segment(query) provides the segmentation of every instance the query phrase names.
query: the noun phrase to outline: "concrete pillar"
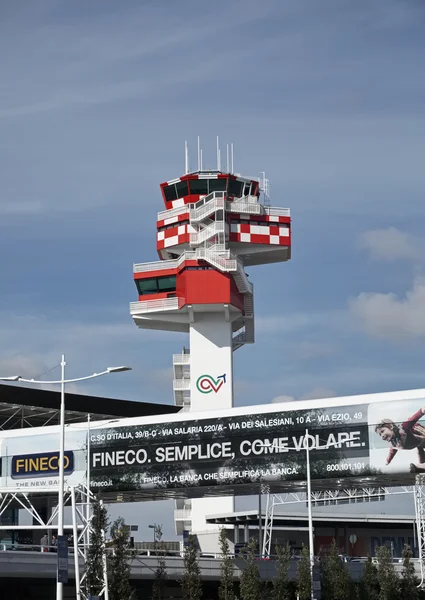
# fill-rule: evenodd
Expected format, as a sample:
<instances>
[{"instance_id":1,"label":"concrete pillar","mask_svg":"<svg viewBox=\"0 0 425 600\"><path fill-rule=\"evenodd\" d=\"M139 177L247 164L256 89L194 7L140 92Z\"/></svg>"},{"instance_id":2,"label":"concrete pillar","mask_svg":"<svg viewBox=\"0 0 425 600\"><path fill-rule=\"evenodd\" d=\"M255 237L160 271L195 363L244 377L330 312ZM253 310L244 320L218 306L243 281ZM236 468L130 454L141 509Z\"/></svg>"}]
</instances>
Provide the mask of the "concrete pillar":
<instances>
[{"instance_id":1,"label":"concrete pillar","mask_svg":"<svg viewBox=\"0 0 425 600\"><path fill-rule=\"evenodd\" d=\"M234 543L235 545L239 543L239 539L240 529L238 524L235 524L234 529Z\"/></svg>"},{"instance_id":2,"label":"concrete pillar","mask_svg":"<svg viewBox=\"0 0 425 600\"><path fill-rule=\"evenodd\" d=\"M247 523L245 524L244 525L244 542L246 545L249 541L249 524Z\"/></svg>"}]
</instances>

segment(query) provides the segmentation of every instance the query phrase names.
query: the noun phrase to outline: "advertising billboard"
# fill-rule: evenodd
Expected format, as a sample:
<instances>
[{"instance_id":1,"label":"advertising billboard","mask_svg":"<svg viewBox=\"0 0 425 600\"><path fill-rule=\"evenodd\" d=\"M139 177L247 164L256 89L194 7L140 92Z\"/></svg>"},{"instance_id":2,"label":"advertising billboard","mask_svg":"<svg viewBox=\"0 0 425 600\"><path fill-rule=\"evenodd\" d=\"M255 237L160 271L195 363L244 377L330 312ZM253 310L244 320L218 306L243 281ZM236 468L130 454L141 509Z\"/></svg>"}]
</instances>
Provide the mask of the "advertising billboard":
<instances>
[{"instance_id":1,"label":"advertising billboard","mask_svg":"<svg viewBox=\"0 0 425 600\"><path fill-rule=\"evenodd\" d=\"M89 431L84 423L67 426L65 471L66 481L70 485L86 481L88 471L92 490L112 498L118 495L156 497L184 496L194 497L212 494L257 492L259 483L268 483L272 490L303 489L306 476L306 453L304 441L308 430L311 475L314 488L330 489L340 487L411 484L415 473L425 471L425 390L406 392L268 405L209 412L185 413L152 419L141 418L92 423ZM1 470L0 486L17 488L56 487L58 480L58 427L47 427L38 432L34 429L0 433Z\"/></svg>"}]
</instances>

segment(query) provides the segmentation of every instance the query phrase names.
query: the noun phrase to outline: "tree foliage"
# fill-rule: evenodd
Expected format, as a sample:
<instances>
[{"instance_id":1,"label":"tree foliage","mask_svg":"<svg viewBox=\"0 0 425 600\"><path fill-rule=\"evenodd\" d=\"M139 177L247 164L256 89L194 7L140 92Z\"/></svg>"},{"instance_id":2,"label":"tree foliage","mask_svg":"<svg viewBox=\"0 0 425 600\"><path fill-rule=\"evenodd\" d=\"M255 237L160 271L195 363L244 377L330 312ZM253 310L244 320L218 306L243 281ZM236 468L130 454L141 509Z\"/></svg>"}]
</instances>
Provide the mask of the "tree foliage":
<instances>
[{"instance_id":1,"label":"tree foliage","mask_svg":"<svg viewBox=\"0 0 425 600\"><path fill-rule=\"evenodd\" d=\"M289 545L287 542L286 546L276 546L276 552L277 556L276 565L276 576L273 581L273 600L291 600L292 596L292 591L288 576L291 557L291 550Z\"/></svg>"},{"instance_id":2,"label":"tree foliage","mask_svg":"<svg viewBox=\"0 0 425 600\"><path fill-rule=\"evenodd\" d=\"M200 569L197 557L197 545L195 536L189 535L186 547L184 553L184 571L181 583L182 584L183 596L185 600L201 600L202 594L202 588L200 574Z\"/></svg>"},{"instance_id":3,"label":"tree foliage","mask_svg":"<svg viewBox=\"0 0 425 600\"><path fill-rule=\"evenodd\" d=\"M225 529L223 527L220 531L219 540L221 556L221 576L218 594L220 600L235 600L234 583L234 561L230 554L228 541Z\"/></svg>"},{"instance_id":4,"label":"tree foliage","mask_svg":"<svg viewBox=\"0 0 425 600\"><path fill-rule=\"evenodd\" d=\"M240 579L240 595L243 600L259 600L262 595L262 588L259 570L258 561L256 560L257 540L253 537L248 543L247 547L243 551L242 556L244 563L244 567Z\"/></svg>"},{"instance_id":5,"label":"tree foliage","mask_svg":"<svg viewBox=\"0 0 425 600\"><path fill-rule=\"evenodd\" d=\"M152 588L152 600L161 600L164 598L165 586L167 575L165 555L165 546L163 540L163 533L161 525L154 524L154 532L155 546L154 551L157 558L157 567L155 571L155 577Z\"/></svg>"},{"instance_id":6,"label":"tree foliage","mask_svg":"<svg viewBox=\"0 0 425 600\"><path fill-rule=\"evenodd\" d=\"M109 595L110 600L134 600L135 594L130 585L130 561L131 557L130 542L130 528L125 523L124 519L120 517L112 524L110 532L112 540L113 554L108 556L108 573Z\"/></svg>"},{"instance_id":7,"label":"tree foliage","mask_svg":"<svg viewBox=\"0 0 425 600\"><path fill-rule=\"evenodd\" d=\"M400 590L399 579L395 571L395 570L390 549L386 546L376 547L376 552L378 563L378 577L380 588L379 600L399 600L400 596L399 588Z\"/></svg>"},{"instance_id":8,"label":"tree foliage","mask_svg":"<svg viewBox=\"0 0 425 600\"><path fill-rule=\"evenodd\" d=\"M335 539L333 539L330 547L327 552L322 554L321 560L322 570L322 589L323 595L326 600L349 600L350 596L351 581L350 576L345 565L342 561L339 555L339 549L336 544Z\"/></svg>"},{"instance_id":9,"label":"tree foliage","mask_svg":"<svg viewBox=\"0 0 425 600\"><path fill-rule=\"evenodd\" d=\"M311 573L310 558L309 549L305 546L302 547L301 556L297 568L297 589L299 597L299 600L310 600L311 596Z\"/></svg>"},{"instance_id":10,"label":"tree foliage","mask_svg":"<svg viewBox=\"0 0 425 600\"><path fill-rule=\"evenodd\" d=\"M361 600L379 600L379 588L378 571L376 566L373 562L371 557L369 555L366 563L360 583Z\"/></svg>"},{"instance_id":11,"label":"tree foliage","mask_svg":"<svg viewBox=\"0 0 425 600\"><path fill-rule=\"evenodd\" d=\"M92 504L92 516L90 524L89 546L87 554L84 588L87 596L94 595L100 595L104 586L104 558L105 554L104 537L109 525L106 509L100 501L96 499Z\"/></svg>"},{"instance_id":12,"label":"tree foliage","mask_svg":"<svg viewBox=\"0 0 425 600\"><path fill-rule=\"evenodd\" d=\"M419 592L417 586L418 583L415 574L415 568L412 562L412 553L409 545L404 545L403 552L403 565L402 576L400 586L401 595L404 600L417 600L419 597Z\"/></svg>"}]
</instances>

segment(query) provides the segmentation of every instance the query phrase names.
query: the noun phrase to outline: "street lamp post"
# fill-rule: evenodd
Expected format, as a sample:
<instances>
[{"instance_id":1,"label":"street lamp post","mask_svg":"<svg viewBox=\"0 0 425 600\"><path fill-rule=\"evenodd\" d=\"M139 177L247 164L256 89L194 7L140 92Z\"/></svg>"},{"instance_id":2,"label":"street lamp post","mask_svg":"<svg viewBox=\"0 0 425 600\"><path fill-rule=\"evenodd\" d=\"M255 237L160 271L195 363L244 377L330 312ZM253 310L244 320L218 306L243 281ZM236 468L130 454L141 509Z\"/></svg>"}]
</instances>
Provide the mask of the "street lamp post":
<instances>
[{"instance_id":1,"label":"street lamp post","mask_svg":"<svg viewBox=\"0 0 425 600\"><path fill-rule=\"evenodd\" d=\"M60 384L60 437L59 460L59 478L58 501L58 538L64 534L64 470L65 448L65 384L70 383L74 383L92 379L113 373L128 371L132 369L126 366L110 367L99 373L94 373L88 376L70 379L65 379L65 369L66 363L64 354L62 355L61 364L61 379L56 381L44 380L26 379L20 376L0 377L0 381L9 381L36 384ZM57 576L56 600L63 600L63 584Z\"/></svg>"}]
</instances>

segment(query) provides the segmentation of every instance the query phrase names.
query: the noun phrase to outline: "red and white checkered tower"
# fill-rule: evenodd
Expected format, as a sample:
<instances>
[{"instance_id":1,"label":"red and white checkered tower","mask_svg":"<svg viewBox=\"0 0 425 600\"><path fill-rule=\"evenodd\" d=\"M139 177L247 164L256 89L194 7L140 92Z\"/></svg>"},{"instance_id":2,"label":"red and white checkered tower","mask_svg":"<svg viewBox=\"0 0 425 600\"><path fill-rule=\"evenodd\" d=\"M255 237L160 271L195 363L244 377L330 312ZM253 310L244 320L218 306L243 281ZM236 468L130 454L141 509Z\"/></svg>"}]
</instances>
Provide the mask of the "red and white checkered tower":
<instances>
[{"instance_id":1,"label":"red and white checkered tower","mask_svg":"<svg viewBox=\"0 0 425 600\"><path fill-rule=\"evenodd\" d=\"M217 169L203 168L202 152L198 139L198 169L189 171L188 150L185 144L185 175L160 184L165 209L157 215L157 249L160 261L134 265L134 278L139 294L139 300L130 304L131 315L139 328L184 332L189 332L190 350L173 356L175 403L187 410L222 409L233 407L233 352L245 344L254 342L254 316L253 287L244 270L245 266L253 266L289 260L291 253L290 212L288 208L274 208L269 206L268 182L263 174L262 180L243 177L233 171L233 145L227 145L227 168L222 170L219 144L217 138ZM233 498L215 498L184 502L176 512L176 526L178 534L187 529L197 532L208 530L204 515L233 511Z\"/></svg>"}]
</instances>

